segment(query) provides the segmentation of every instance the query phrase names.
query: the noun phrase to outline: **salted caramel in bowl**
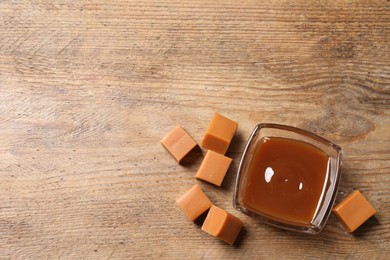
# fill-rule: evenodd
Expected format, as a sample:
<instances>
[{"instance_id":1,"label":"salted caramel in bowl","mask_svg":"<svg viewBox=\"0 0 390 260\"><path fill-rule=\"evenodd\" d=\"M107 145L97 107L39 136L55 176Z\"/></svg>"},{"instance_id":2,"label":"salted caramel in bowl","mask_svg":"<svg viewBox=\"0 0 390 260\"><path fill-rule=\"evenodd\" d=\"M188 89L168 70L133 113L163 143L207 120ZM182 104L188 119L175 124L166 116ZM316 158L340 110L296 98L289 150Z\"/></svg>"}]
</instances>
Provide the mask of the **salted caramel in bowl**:
<instances>
[{"instance_id":1,"label":"salted caramel in bowl","mask_svg":"<svg viewBox=\"0 0 390 260\"><path fill-rule=\"evenodd\" d=\"M233 201L234 207L248 215L255 217L270 225L289 230L313 234L319 233L323 228L332 209L336 196L341 173L342 151L339 146L317 135L301 129L290 126L264 123L256 126L251 135L244 150L238 170Z\"/></svg>"}]
</instances>

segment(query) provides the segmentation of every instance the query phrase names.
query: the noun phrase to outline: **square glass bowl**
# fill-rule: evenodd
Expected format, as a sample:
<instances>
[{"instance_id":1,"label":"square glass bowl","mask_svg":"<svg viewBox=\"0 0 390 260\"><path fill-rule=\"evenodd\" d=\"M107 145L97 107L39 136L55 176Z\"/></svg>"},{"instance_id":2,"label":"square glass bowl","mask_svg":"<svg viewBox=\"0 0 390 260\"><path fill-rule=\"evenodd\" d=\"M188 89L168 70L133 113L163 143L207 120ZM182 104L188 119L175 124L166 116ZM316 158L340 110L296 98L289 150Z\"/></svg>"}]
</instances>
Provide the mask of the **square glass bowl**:
<instances>
[{"instance_id":1,"label":"square glass bowl","mask_svg":"<svg viewBox=\"0 0 390 260\"><path fill-rule=\"evenodd\" d=\"M289 230L312 234L317 234L322 230L329 216L335 200L341 173L342 151L339 146L317 135L301 129L290 126L264 123L256 126L248 141L239 165L233 200L234 207L248 215L260 219L264 222L273 226Z\"/></svg>"}]
</instances>

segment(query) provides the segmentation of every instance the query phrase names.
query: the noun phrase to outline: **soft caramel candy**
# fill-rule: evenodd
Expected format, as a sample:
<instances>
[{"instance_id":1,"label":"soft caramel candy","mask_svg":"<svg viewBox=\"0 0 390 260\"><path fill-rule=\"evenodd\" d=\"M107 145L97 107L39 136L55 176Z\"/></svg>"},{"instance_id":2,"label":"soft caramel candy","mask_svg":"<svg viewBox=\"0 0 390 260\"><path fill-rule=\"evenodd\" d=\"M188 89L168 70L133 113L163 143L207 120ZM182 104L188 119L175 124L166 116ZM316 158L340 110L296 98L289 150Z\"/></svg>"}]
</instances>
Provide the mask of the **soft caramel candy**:
<instances>
[{"instance_id":1,"label":"soft caramel candy","mask_svg":"<svg viewBox=\"0 0 390 260\"><path fill-rule=\"evenodd\" d=\"M181 161L197 144L189 134L179 125L178 125L161 140L162 145L166 148L169 153L180 163Z\"/></svg>"},{"instance_id":2,"label":"soft caramel candy","mask_svg":"<svg viewBox=\"0 0 390 260\"><path fill-rule=\"evenodd\" d=\"M220 186L222 182L231 163L232 159L230 158L215 152L211 150L208 150L204 158L198 171L195 176L198 179L206 181L215 185Z\"/></svg>"},{"instance_id":3,"label":"soft caramel candy","mask_svg":"<svg viewBox=\"0 0 390 260\"><path fill-rule=\"evenodd\" d=\"M212 203L207 196L203 192L198 184L196 184L187 192L181 197L177 200L177 202L184 212L189 219L189 220L194 221L201 215L209 209L212 205Z\"/></svg>"},{"instance_id":4,"label":"soft caramel candy","mask_svg":"<svg viewBox=\"0 0 390 260\"><path fill-rule=\"evenodd\" d=\"M210 234L211 235L220 239L231 245L234 243L244 223L238 218L229 213L222 209L216 206L212 205L204 222L202 226L202 230Z\"/></svg>"},{"instance_id":5,"label":"soft caramel candy","mask_svg":"<svg viewBox=\"0 0 390 260\"><path fill-rule=\"evenodd\" d=\"M358 191L354 191L340 203L335 207L334 207L332 211L341 221L345 227L349 232L353 232L362 224L372 216L376 213L376 211L363 195Z\"/></svg>"},{"instance_id":6,"label":"soft caramel candy","mask_svg":"<svg viewBox=\"0 0 390 260\"><path fill-rule=\"evenodd\" d=\"M217 113L215 113L209 125L205 135L201 143L201 146L207 149L212 150L216 152L221 154L225 154L229 146L234 134L236 131L238 126L237 122L235 122Z\"/></svg>"}]
</instances>

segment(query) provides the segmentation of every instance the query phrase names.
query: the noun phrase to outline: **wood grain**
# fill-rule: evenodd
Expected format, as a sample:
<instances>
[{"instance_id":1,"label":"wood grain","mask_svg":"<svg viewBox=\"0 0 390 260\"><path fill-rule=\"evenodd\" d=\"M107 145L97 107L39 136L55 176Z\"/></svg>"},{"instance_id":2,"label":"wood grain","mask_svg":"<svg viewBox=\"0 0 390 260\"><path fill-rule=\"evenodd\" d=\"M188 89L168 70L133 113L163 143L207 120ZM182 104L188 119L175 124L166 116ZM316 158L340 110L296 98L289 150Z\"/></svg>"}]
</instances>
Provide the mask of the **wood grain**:
<instances>
[{"instance_id":1,"label":"wood grain","mask_svg":"<svg viewBox=\"0 0 390 260\"><path fill-rule=\"evenodd\" d=\"M143 1L73 1L0 1L0 259L53 259L203 258L214 259L243 258L337 258L386 259L390 253L390 174L390 2L385 0L325 1L306 0L234 1L147 0ZM343 173L337 201L359 188L379 212L354 234L347 233L332 215L324 231L316 237L283 231L264 225L241 214L232 208L232 195L237 166L247 138L254 126L261 122L273 122L297 126L319 134L339 144L344 150ZM221 189L193 179L202 157L193 155L192 162L182 166L176 164L158 141L179 122L199 143L215 110L239 122L239 129L228 152L233 162ZM244 220L246 227L235 246L231 247L201 231L199 226L188 222L174 201L195 183L199 183L214 203Z\"/></svg>"}]
</instances>

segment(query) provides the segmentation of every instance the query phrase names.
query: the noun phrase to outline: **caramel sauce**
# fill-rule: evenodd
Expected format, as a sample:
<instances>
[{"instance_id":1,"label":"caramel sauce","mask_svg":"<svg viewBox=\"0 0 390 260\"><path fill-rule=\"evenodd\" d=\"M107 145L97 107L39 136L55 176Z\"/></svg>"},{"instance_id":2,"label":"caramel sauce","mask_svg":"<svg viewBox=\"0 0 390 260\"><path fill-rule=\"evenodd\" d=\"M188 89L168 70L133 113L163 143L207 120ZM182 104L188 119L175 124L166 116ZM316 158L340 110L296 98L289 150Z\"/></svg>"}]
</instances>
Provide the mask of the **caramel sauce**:
<instances>
[{"instance_id":1,"label":"caramel sauce","mask_svg":"<svg viewBox=\"0 0 390 260\"><path fill-rule=\"evenodd\" d=\"M257 145L252 161L250 165L243 196L243 203L248 209L275 220L302 226L309 226L316 213L317 207L321 200L322 195L327 178L329 158L327 154L318 148L308 143L291 139L276 137L264 137Z\"/></svg>"}]
</instances>

